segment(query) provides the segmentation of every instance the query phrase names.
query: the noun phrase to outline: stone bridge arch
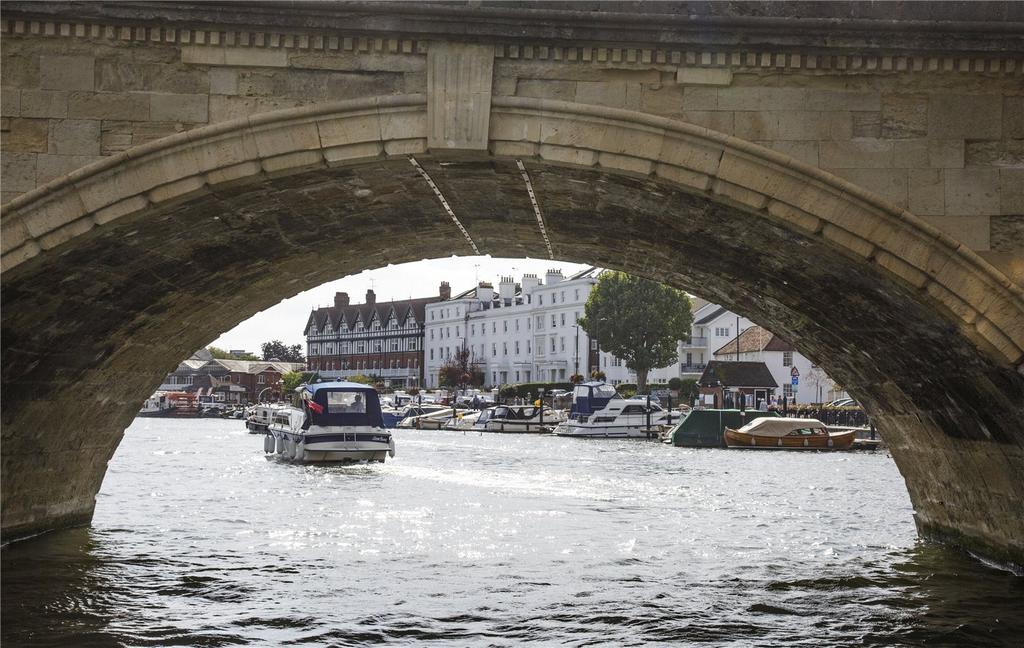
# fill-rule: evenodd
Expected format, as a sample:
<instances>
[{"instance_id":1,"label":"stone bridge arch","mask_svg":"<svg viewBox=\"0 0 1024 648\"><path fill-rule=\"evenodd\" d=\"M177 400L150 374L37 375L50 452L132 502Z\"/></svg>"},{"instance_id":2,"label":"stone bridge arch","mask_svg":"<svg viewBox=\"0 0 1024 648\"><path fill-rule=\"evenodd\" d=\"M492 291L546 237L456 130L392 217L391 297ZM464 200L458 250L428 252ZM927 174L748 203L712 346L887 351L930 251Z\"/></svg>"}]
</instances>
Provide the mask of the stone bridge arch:
<instances>
[{"instance_id":1,"label":"stone bridge arch","mask_svg":"<svg viewBox=\"0 0 1024 648\"><path fill-rule=\"evenodd\" d=\"M482 134L481 123L435 122L427 95L397 95L279 111L196 129L124 152L67 175L9 202L2 216L4 379L3 485L4 535L9 539L89 520L107 462L138 407L170 367L227 328L279 299L353 271L427 257L474 252L585 261L652 277L704 294L782 333L844 383L873 413L907 482L921 532L1006 561L1024 564L1024 481L1024 292L960 243L866 191L777 152L691 124L625 110L521 97L493 97Z\"/></svg>"}]
</instances>

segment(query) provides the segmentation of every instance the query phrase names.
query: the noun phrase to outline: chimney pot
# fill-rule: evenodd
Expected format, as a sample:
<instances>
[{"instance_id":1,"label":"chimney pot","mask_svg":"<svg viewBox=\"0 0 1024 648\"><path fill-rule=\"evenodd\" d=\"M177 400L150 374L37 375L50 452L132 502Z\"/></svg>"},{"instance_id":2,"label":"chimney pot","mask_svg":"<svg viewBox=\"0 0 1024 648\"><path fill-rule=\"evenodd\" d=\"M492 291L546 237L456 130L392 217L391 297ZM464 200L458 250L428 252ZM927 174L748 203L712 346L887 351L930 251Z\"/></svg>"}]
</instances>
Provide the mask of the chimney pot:
<instances>
[{"instance_id":1,"label":"chimney pot","mask_svg":"<svg viewBox=\"0 0 1024 648\"><path fill-rule=\"evenodd\" d=\"M366 293L366 297L365 301L366 305L375 305L375 293L372 289L368 289Z\"/></svg>"},{"instance_id":2,"label":"chimney pot","mask_svg":"<svg viewBox=\"0 0 1024 648\"><path fill-rule=\"evenodd\" d=\"M349 297L347 293L343 292L336 292L334 303L335 307L337 308L349 305Z\"/></svg>"}]
</instances>

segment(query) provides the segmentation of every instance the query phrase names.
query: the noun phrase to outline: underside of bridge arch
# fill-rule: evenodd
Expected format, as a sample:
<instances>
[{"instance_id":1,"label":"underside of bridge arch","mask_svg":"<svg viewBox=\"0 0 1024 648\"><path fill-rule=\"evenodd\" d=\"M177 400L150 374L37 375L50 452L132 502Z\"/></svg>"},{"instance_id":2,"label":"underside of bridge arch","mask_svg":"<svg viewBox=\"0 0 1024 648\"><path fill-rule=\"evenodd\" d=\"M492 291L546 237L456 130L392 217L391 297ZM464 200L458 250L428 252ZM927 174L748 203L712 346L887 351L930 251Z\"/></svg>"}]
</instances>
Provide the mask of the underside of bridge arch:
<instances>
[{"instance_id":1,"label":"underside of bridge arch","mask_svg":"<svg viewBox=\"0 0 1024 648\"><path fill-rule=\"evenodd\" d=\"M577 128L571 148L532 129L530 117L493 119L489 151L430 151L420 137L422 123L389 139L378 126L369 143L348 141L344 164L331 164L328 147L261 154L254 170L196 183L171 177L136 197L116 196L114 214L86 205L88 227L60 222L47 231L62 233L49 244L38 223L53 219L52 200L73 189L85 197L92 181L108 173L107 188L133 182L133 168L157 147L32 195L5 212L5 225L27 224L29 252L7 263L3 281L3 532L6 540L89 521L108 461L141 403L181 359L245 318L298 292L361 270L425 258L480 253L506 257L554 258L628 271L692 291L745 315L790 340L866 405L889 445L908 486L922 535L952 542L1003 561L1024 565L1024 382L1013 323L1020 314L1019 289L995 275L971 274L960 281L994 281L990 297L947 299L959 276L924 272L925 281L888 258L884 241L861 249L833 229L837 216L803 210L797 218L768 198L778 186L768 168L802 176L807 186L829 182L776 156L748 168L750 186L725 181L723 168L737 143L702 134L718 147L715 172L695 165L663 174L646 167L622 159L626 149L608 140L609 115L602 115L604 141L595 141ZM940 254L962 254L924 229L930 260ZM179 141L193 148L205 139L223 148L225 127ZM888 228L914 226L912 216L884 214ZM514 138L495 135L502 128L519 132ZM861 200L844 187L846 202ZM434 287L409 286L416 295ZM636 136L650 135L651 121Z\"/></svg>"}]
</instances>

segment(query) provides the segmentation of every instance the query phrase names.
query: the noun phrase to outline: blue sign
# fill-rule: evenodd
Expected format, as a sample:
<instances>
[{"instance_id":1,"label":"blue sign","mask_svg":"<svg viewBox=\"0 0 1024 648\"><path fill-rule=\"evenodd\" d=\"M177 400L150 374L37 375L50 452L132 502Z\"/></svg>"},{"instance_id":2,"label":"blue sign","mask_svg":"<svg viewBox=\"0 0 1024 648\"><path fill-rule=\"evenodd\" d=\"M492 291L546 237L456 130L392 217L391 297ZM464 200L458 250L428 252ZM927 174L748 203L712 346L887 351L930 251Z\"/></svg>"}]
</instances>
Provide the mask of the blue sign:
<instances>
[{"instance_id":1,"label":"blue sign","mask_svg":"<svg viewBox=\"0 0 1024 648\"><path fill-rule=\"evenodd\" d=\"M797 376L792 376L791 380L791 384L794 385L798 385L799 383L799 377Z\"/></svg>"}]
</instances>

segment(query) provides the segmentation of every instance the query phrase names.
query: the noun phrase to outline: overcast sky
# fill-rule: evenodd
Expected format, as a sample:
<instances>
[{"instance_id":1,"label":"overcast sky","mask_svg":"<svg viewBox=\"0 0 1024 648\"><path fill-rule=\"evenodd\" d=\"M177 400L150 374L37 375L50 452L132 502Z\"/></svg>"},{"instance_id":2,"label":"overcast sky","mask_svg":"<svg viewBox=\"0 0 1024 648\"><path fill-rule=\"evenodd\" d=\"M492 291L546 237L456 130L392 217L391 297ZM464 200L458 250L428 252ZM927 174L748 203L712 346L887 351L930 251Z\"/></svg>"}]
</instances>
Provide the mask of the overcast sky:
<instances>
[{"instance_id":1,"label":"overcast sky","mask_svg":"<svg viewBox=\"0 0 1024 648\"><path fill-rule=\"evenodd\" d=\"M548 268L560 268L567 276L588 266L547 260L493 258L492 257L456 257L401 264L348 276L301 293L261 312L221 335L212 345L225 349L242 349L259 355L262 342L278 339L290 345L300 343L305 347L304 328L312 308L333 305L334 292L348 292L352 304L364 302L366 290L373 288L378 302L436 295L442 280L449 281L453 295L473 287L478 279L490 281L496 285L500 276L512 274L518 283L524 273L533 273L542 278Z\"/></svg>"}]
</instances>

